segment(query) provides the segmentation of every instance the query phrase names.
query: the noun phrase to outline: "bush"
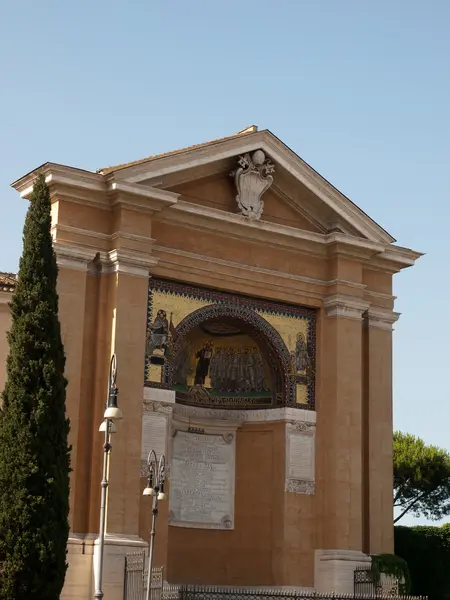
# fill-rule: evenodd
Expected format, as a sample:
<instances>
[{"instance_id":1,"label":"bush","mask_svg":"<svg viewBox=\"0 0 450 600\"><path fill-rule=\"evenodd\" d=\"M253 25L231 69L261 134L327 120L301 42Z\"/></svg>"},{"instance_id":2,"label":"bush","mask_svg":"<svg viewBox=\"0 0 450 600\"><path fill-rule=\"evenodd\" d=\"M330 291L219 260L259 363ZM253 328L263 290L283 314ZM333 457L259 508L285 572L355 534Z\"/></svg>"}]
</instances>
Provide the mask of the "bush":
<instances>
[{"instance_id":1,"label":"bush","mask_svg":"<svg viewBox=\"0 0 450 600\"><path fill-rule=\"evenodd\" d=\"M392 576L400 582L399 589L400 593L406 595L410 593L411 589L411 583L410 574L407 562L401 557L394 554L381 554L372 556L372 568L378 576L381 574Z\"/></svg>"},{"instance_id":2,"label":"bush","mask_svg":"<svg viewBox=\"0 0 450 600\"><path fill-rule=\"evenodd\" d=\"M431 600L445 600L450 599L450 526L446 525L442 527L423 526L411 527L395 526L395 553L406 561L409 568L411 580L411 593L415 595L426 595Z\"/></svg>"}]
</instances>

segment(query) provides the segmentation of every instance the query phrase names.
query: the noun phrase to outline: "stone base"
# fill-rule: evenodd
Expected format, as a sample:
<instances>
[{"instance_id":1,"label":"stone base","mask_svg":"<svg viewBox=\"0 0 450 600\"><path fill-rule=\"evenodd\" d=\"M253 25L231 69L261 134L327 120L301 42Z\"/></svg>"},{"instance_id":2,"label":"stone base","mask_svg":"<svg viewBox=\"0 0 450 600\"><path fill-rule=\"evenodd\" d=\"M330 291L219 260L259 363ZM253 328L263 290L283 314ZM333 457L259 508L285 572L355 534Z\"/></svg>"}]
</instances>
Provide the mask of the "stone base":
<instances>
[{"instance_id":1,"label":"stone base","mask_svg":"<svg viewBox=\"0 0 450 600\"><path fill-rule=\"evenodd\" d=\"M98 539L96 535L88 534L84 536L71 534L68 543L68 554L67 558L69 566L66 576L64 587L61 596L61 600L91 600L94 596L98 574ZM136 535L112 534L107 534L105 538L103 569L103 596L109 600L123 600L125 565L125 556L130 553L138 552L147 547L147 543Z\"/></svg>"},{"instance_id":2,"label":"stone base","mask_svg":"<svg viewBox=\"0 0 450 600\"><path fill-rule=\"evenodd\" d=\"M104 597L110 600L123 600L125 567L125 556L128 554L141 551L149 546L146 542L136 535L114 534L107 534L105 538L103 570L103 587ZM94 543L94 583L97 584L98 570L98 538Z\"/></svg>"},{"instance_id":3,"label":"stone base","mask_svg":"<svg viewBox=\"0 0 450 600\"><path fill-rule=\"evenodd\" d=\"M67 550L67 556L68 568L63 589L61 595L61 600L85 600L93 598L93 545L95 536L83 536L71 534L68 541Z\"/></svg>"},{"instance_id":4,"label":"stone base","mask_svg":"<svg viewBox=\"0 0 450 600\"><path fill-rule=\"evenodd\" d=\"M314 586L317 593L325 593L354 594L354 572L357 566L370 566L371 562L371 558L360 551L334 549L319 549L315 551L315 561Z\"/></svg>"}]
</instances>

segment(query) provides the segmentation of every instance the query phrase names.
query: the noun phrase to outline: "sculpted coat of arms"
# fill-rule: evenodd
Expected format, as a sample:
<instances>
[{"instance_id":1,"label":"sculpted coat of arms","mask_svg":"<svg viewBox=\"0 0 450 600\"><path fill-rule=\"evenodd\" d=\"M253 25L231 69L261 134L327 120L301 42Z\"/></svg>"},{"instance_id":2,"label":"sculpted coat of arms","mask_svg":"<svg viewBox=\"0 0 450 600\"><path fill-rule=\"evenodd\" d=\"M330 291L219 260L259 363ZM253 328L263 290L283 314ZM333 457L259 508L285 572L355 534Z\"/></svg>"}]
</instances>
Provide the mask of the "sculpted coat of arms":
<instances>
[{"instance_id":1,"label":"sculpted coat of arms","mask_svg":"<svg viewBox=\"0 0 450 600\"><path fill-rule=\"evenodd\" d=\"M264 207L262 196L273 183L272 174L276 168L271 161L267 158L262 150L257 150L252 154L248 153L239 157L238 164L238 168L231 174L234 178L238 194L237 193L236 200L241 214L251 220L259 220L262 215Z\"/></svg>"}]
</instances>

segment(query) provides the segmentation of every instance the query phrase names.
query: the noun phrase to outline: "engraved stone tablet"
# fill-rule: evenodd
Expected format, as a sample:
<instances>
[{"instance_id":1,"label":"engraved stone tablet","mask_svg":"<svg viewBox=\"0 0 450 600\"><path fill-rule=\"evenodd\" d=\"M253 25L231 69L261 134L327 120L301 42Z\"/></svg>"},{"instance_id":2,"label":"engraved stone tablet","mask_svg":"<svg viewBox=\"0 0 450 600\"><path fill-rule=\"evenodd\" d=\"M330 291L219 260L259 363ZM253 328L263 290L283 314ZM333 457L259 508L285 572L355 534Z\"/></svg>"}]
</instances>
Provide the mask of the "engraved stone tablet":
<instances>
[{"instance_id":1,"label":"engraved stone tablet","mask_svg":"<svg viewBox=\"0 0 450 600\"><path fill-rule=\"evenodd\" d=\"M295 424L288 424L286 428L286 470L285 491L302 494L315 494L315 428L313 424L299 423Z\"/></svg>"},{"instance_id":2,"label":"engraved stone tablet","mask_svg":"<svg viewBox=\"0 0 450 600\"><path fill-rule=\"evenodd\" d=\"M173 439L170 486L170 508L169 521L171 525L195 528L234 529L234 492L235 470L235 435L231 433L213 434L194 433L186 431L177 431Z\"/></svg>"},{"instance_id":3,"label":"engraved stone tablet","mask_svg":"<svg viewBox=\"0 0 450 600\"><path fill-rule=\"evenodd\" d=\"M289 450L288 477L305 481L310 481L314 480L314 437L310 435L291 433L288 438Z\"/></svg>"},{"instance_id":4,"label":"engraved stone tablet","mask_svg":"<svg viewBox=\"0 0 450 600\"><path fill-rule=\"evenodd\" d=\"M144 413L142 420L142 439L141 462L141 476L147 476L147 461L148 455L151 450L154 450L158 459L162 454L166 454L167 424L167 420L165 416L155 413Z\"/></svg>"}]
</instances>

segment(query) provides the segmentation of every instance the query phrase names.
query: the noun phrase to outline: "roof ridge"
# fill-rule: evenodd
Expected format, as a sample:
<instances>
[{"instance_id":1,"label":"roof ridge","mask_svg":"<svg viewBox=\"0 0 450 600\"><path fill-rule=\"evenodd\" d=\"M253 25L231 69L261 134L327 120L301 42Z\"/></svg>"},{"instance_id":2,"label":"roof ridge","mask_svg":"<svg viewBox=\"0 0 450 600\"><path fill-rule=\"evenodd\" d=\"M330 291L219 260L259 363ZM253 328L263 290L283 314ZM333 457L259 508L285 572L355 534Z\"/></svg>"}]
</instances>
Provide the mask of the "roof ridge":
<instances>
[{"instance_id":1,"label":"roof ridge","mask_svg":"<svg viewBox=\"0 0 450 600\"><path fill-rule=\"evenodd\" d=\"M119 170L129 167L141 164L157 159L178 154L200 148L212 144L214 144L229 140L240 136L252 134L258 132L258 126L252 125L232 135L200 143L174 150L149 156L144 158L129 162L110 166L99 169L96 172L102 175L106 175Z\"/></svg>"}]
</instances>

